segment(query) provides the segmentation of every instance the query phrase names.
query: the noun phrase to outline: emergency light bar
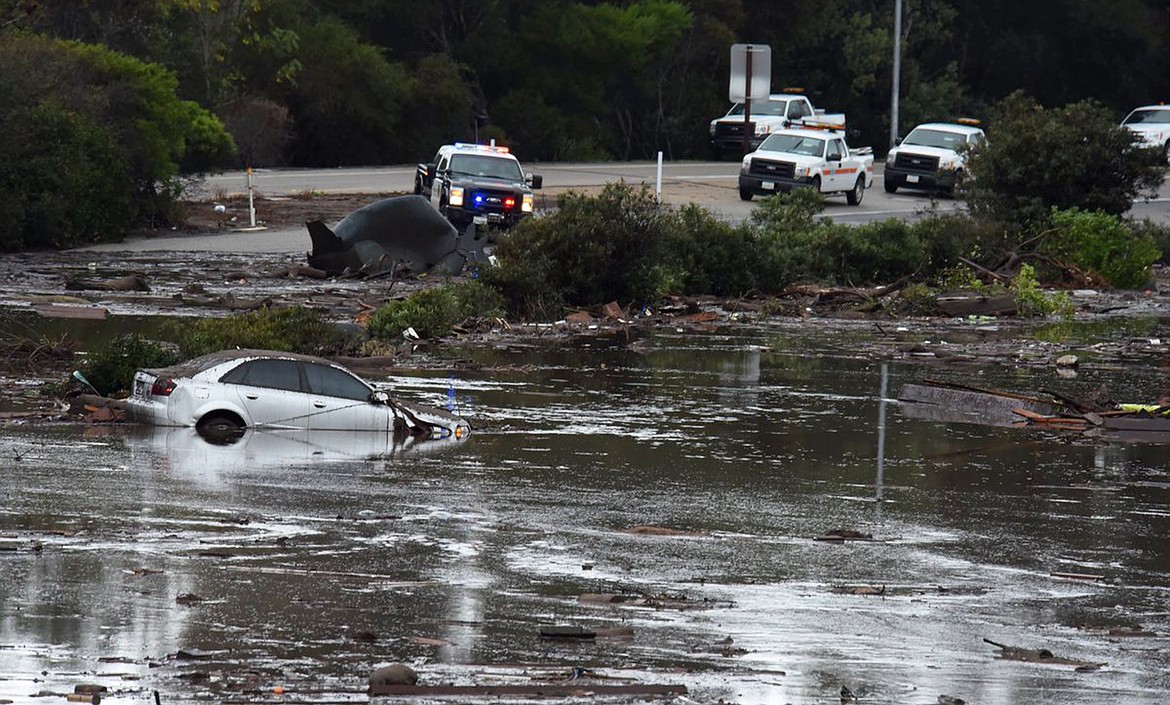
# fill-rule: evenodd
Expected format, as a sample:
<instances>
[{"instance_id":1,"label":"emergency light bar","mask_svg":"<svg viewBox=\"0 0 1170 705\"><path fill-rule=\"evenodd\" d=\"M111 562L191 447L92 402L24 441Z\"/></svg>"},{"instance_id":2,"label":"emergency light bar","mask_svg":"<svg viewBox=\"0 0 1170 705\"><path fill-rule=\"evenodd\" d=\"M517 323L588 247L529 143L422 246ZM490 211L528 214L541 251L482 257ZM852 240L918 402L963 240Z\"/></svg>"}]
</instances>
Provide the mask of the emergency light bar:
<instances>
[{"instance_id":1,"label":"emergency light bar","mask_svg":"<svg viewBox=\"0 0 1170 705\"><path fill-rule=\"evenodd\" d=\"M473 151L492 152L506 154L510 152L509 147L461 143L457 142L453 144L456 149Z\"/></svg>"}]
</instances>

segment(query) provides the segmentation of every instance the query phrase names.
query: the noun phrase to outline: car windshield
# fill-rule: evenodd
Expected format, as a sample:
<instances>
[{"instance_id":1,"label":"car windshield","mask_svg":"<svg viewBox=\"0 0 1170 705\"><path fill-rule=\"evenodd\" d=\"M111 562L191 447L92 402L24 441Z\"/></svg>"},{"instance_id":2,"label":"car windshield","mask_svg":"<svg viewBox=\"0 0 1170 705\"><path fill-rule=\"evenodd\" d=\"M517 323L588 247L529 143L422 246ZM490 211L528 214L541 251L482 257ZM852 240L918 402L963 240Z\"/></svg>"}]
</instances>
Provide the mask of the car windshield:
<instances>
[{"instance_id":1,"label":"car windshield","mask_svg":"<svg viewBox=\"0 0 1170 705\"><path fill-rule=\"evenodd\" d=\"M1123 124L1128 125L1139 124L1162 123L1170 123L1170 108L1164 109L1143 109L1135 110L1124 120Z\"/></svg>"},{"instance_id":2,"label":"car windshield","mask_svg":"<svg viewBox=\"0 0 1170 705\"><path fill-rule=\"evenodd\" d=\"M785 115L788 101L782 100L777 101L767 100L761 100L759 101L753 101L751 107L752 115L762 115L781 116ZM744 103L736 103L729 112L727 116L742 116L744 113Z\"/></svg>"},{"instance_id":3,"label":"car windshield","mask_svg":"<svg viewBox=\"0 0 1170 705\"><path fill-rule=\"evenodd\" d=\"M960 147L966 143L966 138L964 134L934 129L916 128L903 141L904 145L926 146L957 151Z\"/></svg>"},{"instance_id":4,"label":"car windshield","mask_svg":"<svg viewBox=\"0 0 1170 705\"><path fill-rule=\"evenodd\" d=\"M476 176L518 181L523 179L519 164L513 159L501 157L472 154L456 154L451 157L450 170L454 173Z\"/></svg>"},{"instance_id":5,"label":"car windshield","mask_svg":"<svg viewBox=\"0 0 1170 705\"><path fill-rule=\"evenodd\" d=\"M817 138L797 135L779 134L772 134L760 146L761 150L784 152L808 156L823 156L825 140Z\"/></svg>"}]
</instances>

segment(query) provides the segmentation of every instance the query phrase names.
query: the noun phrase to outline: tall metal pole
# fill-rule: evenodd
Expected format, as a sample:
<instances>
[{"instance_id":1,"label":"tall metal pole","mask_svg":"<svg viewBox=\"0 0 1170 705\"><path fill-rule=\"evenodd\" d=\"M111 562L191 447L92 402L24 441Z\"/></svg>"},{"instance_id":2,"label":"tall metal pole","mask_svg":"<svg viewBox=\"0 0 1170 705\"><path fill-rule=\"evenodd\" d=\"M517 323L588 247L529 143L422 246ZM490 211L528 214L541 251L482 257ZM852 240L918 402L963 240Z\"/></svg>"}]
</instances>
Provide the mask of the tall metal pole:
<instances>
[{"instance_id":1,"label":"tall metal pole","mask_svg":"<svg viewBox=\"0 0 1170 705\"><path fill-rule=\"evenodd\" d=\"M891 100L890 149L894 147L899 134L899 106L900 84L900 66L902 25L902 0L895 0L894 36L893 41L893 70Z\"/></svg>"},{"instance_id":2,"label":"tall metal pole","mask_svg":"<svg viewBox=\"0 0 1170 705\"><path fill-rule=\"evenodd\" d=\"M753 129L750 121L751 111L752 85L752 45L748 44L746 48L745 65L745 80L744 121L742 145L742 153L746 155L751 151L750 146L750 137L749 132Z\"/></svg>"}]
</instances>

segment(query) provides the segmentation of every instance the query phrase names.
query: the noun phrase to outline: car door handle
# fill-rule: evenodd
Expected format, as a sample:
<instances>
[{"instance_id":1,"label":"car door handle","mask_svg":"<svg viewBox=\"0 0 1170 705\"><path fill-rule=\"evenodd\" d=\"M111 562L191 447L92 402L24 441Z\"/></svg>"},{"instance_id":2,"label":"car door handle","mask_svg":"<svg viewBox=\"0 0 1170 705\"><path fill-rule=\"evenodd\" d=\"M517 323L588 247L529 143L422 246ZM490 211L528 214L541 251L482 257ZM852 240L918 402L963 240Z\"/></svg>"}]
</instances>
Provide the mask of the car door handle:
<instances>
[{"instance_id":1,"label":"car door handle","mask_svg":"<svg viewBox=\"0 0 1170 705\"><path fill-rule=\"evenodd\" d=\"M250 400L256 400L259 398L259 394L246 394L245 396Z\"/></svg>"},{"instance_id":2,"label":"car door handle","mask_svg":"<svg viewBox=\"0 0 1170 705\"><path fill-rule=\"evenodd\" d=\"M317 408L326 408L327 405L326 402L320 401L313 401L313 406Z\"/></svg>"}]
</instances>

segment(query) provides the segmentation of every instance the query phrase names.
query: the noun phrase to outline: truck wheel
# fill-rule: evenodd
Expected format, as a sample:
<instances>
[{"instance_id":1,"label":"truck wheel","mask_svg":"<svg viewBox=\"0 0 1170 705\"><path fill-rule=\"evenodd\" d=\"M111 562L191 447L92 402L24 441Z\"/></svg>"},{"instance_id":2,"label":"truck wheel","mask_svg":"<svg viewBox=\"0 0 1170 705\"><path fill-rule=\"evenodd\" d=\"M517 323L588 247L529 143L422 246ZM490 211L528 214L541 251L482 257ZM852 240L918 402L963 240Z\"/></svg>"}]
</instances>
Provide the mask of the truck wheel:
<instances>
[{"instance_id":1,"label":"truck wheel","mask_svg":"<svg viewBox=\"0 0 1170 705\"><path fill-rule=\"evenodd\" d=\"M754 195L752 191L741 187L739 190L739 196L741 200L746 201L751 201Z\"/></svg>"},{"instance_id":2,"label":"truck wheel","mask_svg":"<svg viewBox=\"0 0 1170 705\"><path fill-rule=\"evenodd\" d=\"M897 192L898 188L898 184L894 181L889 179L884 179L884 189L886 193L893 194Z\"/></svg>"},{"instance_id":3,"label":"truck wheel","mask_svg":"<svg viewBox=\"0 0 1170 705\"><path fill-rule=\"evenodd\" d=\"M819 176L815 176L810 183L810 186L813 191L817 193L821 193L821 180Z\"/></svg>"},{"instance_id":4,"label":"truck wheel","mask_svg":"<svg viewBox=\"0 0 1170 705\"><path fill-rule=\"evenodd\" d=\"M1170 140L1164 146L1164 163L1170 164Z\"/></svg>"},{"instance_id":5,"label":"truck wheel","mask_svg":"<svg viewBox=\"0 0 1170 705\"><path fill-rule=\"evenodd\" d=\"M865 186L864 179L864 175L858 176L858 178L853 189L846 194L847 204L854 206L858 205L863 201Z\"/></svg>"},{"instance_id":6,"label":"truck wheel","mask_svg":"<svg viewBox=\"0 0 1170 705\"><path fill-rule=\"evenodd\" d=\"M414 184L413 194L417 195L422 195L422 189L421 182L416 178Z\"/></svg>"}]
</instances>

